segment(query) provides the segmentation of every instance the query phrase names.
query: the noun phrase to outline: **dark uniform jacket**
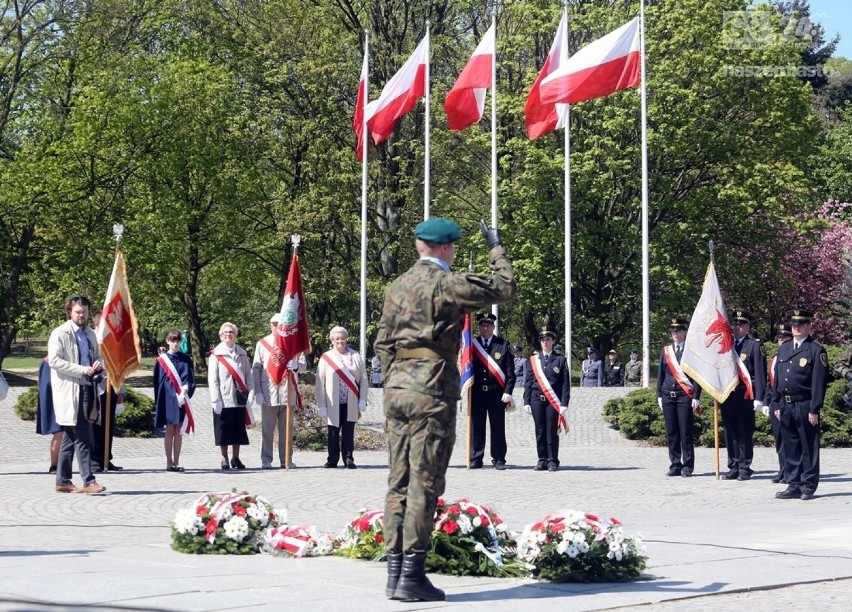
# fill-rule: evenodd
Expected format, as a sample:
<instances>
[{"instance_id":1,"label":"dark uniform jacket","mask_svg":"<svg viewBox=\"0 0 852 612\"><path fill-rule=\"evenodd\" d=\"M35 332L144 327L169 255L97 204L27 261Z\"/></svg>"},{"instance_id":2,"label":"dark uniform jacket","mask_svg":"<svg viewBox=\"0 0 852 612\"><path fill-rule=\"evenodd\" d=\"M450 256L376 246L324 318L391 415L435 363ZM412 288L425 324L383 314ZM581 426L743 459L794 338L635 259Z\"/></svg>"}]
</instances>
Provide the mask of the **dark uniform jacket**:
<instances>
[{"instance_id":1,"label":"dark uniform jacket","mask_svg":"<svg viewBox=\"0 0 852 612\"><path fill-rule=\"evenodd\" d=\"M610 387L617 386L623 386L624 384L625 368L623 363L617 360L611 363L607 360L604 366L604 386Z\"/></svg>"},{"instance_id":2,"label":"dark uniform jacket","mask_svg":"<svg viewBox=\"0 0 852 612\"><path fill-rule=\"evenodd\" d=\"M660 363L657 380L657 397L662 397L667 396L671 393L683 392L683 389L671 373L667 361L665 350L661 350ZM692 383L693 389L693 399L699 400L701 393L701 387L692 379L688 376L685 377Z\"/></svg>"},{"instance_id":3,"label":"dark uniform jacket","mask_svg":"<svg viewBox=\"0 0 852 612\"><path fill-rule=\"evenodd\" d=\"M777 407L784 403L809 402L809 413L818 414L822 406L829 377L827 353L821 345L808 336L797 349L794 349L794 340L787 341L780 347L777 360L775 384L772 396L772 407Z\"/></svg>"},{"instance_id":4,"label":"dark uniform jacket","mask_svg":"<svg viewBox=\"0 0 852 612\"><path fill-rule=\"evenodd\" d=\"M384 387L414 390L426 394L456 400L460 398L459 372L457 364L464 314L494 304L508 301L515 295L517 288L511 264L502 246L496 246L489 251L490 275L447 272L434 262L422 259L395 280L387 290L374 349L380 359L385 376ZM428 349L441 357L397 358L401 349Z\"/></svg>"},{"instance_id":5,"label":"dark uniform jacket","mask_svg":"<svg viewBox=\"0 0 852 612\"><path fill-rule=\"evenodd\" d=\"M478 356L474 353L472 357L474 372L474 393L481 391L495 391L500 388L502 393L512 394L516 383L516 379L513 356L510 352L512 348L505 339L492 335L487 352L498 365L505 376L505 388L501 388L496 378ZM481 338L477 338L477 342L481 342Z\"/></svg>"},{"instance_id":6,"label":"dark uniform jacket","mask_svg":"<svg viewBox=\"0 0 852 612\"><path fill-rule=\"evenodd\" d=\"M736 351L749 373L753 388L753 399L763 401L767 376L767 366L765 354L760 341L746 336L742 341L739 350ZM741 398L745 390L745 386L741 381L735 391L735 393L739 393Z\"/></svg>"},{"instance_id":7,"label":"dark uniform jacket","mask_svg":"<svg viewBox=\"0 0 852 612\"><path fill-rule=\"evenodd\" d=\"M551 353L546 366L541 363L545 378L550 384L559 400L560 406L567 407L570 399L570 373L568 369L566 357ZM530 405L534 396L543 395L542 390L532 370L532 360L539 360L539 353L534 353L530 358L526 366L524 396L524 405Z\"/></svg>"}]
</instances>

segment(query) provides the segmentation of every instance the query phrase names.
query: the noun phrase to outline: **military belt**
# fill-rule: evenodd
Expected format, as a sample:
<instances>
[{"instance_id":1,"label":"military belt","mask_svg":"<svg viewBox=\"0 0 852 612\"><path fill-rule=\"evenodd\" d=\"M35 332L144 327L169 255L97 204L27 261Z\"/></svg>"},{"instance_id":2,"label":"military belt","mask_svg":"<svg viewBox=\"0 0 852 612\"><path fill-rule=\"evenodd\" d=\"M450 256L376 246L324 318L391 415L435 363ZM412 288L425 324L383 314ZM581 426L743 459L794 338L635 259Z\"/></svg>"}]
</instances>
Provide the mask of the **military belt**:
<instances>
[{"instance_id":1,"label":"military belt","mask_svg":"<svg viewBox=\"0 0 852 612\"><path fill-rule=\"evenodd\" d=\"M416 348L412 349L400 349L396 351L395 356L396 359L404 360L409 359L427 359L446 360L446 358L436 351L429 348Z\"/></svg>"},{"instance_id":2,"label":"military belt","mask_svg":"<svg viewBox=\"0 0 852 612\"><path fill-rule=\"evenodd\" d=\"M685 392L676 390L674 391L665 391L664 393L670 397L671 398L677 398L677 397L686 395Z\"/></svg>"},{"instance_id":3,"label":"military belt","mask_svg":"<svg viewBox=\"0 0 852 612\"><path fill-rule=\"evenodd\" d=\"M501 386L497 384L492 384L494 385L481 385L481 390L484 392L501 389L502 388Z\"/></svg>"},{"instance_id":4,"label":"military belt","mask_svg":"<svg viewBox=\"0 0 852 612\"><path fill-rule=\"evenodd\" d=\"M784 394L783 396L784 402L790 404L798 401L802 401L811 399L811 394L788 395Z\"/></svg>"}]
</instances>

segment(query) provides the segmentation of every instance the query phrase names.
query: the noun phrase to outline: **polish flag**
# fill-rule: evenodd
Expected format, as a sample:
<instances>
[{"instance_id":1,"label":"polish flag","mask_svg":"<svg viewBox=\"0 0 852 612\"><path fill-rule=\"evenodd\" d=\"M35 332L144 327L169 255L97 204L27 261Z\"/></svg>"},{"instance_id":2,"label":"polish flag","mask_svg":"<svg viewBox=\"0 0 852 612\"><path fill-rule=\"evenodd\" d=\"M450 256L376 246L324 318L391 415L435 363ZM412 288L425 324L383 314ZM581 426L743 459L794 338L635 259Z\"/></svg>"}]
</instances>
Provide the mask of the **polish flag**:
<instances>
[{"instance_id":1,"label":"polish flag","mask_svg":"<svg viewBox=\"0 0 852 612\"><path fill-rule=\"evenodd\" d=\"M640 85L640 37L639 18L636 17L625 25L586 46L575 54L557 70L548 75L541 83L540 98L543 103L574 103L606 96L618 90Z\"/></svg>"},{"instance_id":2,"label":"polish flag","mask_svg":"<svg viewBox=\"0 0 852 612\"><path fill-rule=\"evenodd\" d=\"M367 102L368 70L368 58L366 49L365 49L355 108L355 113L353 121L353 128L357 137L356 154L359 161L363 160L364 145L363 136L363 126L364 112Z\"/></svg>"},{"instance_id":3,"label":"polish flag","mask_svg":"<svg viewBox=\"0 0 852 612\"><path fill-rule=\"evenodd\" d=\"M126 275L125 262L121 252L117 251L99 326L95 331L101 354L105 363L110 385L116 391L120 388L128 374L141 365L141 352L139 343L137 322L134 312Z\"/></svg>"},{"instance_id":4,"label":"polish flag","mask_svg":"<svg viewBox=\"0 0 852 612\"><path fill-rule=\"evenodd\" d=\"M449 92L444 104L447 116L450 131L460 131L479 121L483 114L486 89L493 86L492 79L492 70L495 53L495 26L493 22L490 28L483 37L452 88Z\"/></svg>"},{"instance_id":5,"label":"polish flag","mask_svg":"<svg viewBox=\"0 0 852 612\"><path fill-rule=\"evenodd\" d=\"M525 118L529 139L532 140L553 130L565 127L565 122L567 115L567 105L551 103L545 104L540 100L540 85L542 80L565 64L568 60L567 39L567 17L563 12L553 43L543 66L529 93L525 107Z\"/></svg>"},{"instance_id":6,"label":"polish flag","mask_svg":"<svg viewBox=\"0 0 852 612\"><path fill-rule=\"evenodd\" d=\"M429 41L427 35L419 44L412 55L401 68L388 82L383 89L379 98L369 103L365 109L368 119L368 127L372 135L374 143L378 144L386 139L392 133L398 119L413 108L418 97L424 97L425 89L425 77L429 51Z\"/></svg>"}]
</instances>

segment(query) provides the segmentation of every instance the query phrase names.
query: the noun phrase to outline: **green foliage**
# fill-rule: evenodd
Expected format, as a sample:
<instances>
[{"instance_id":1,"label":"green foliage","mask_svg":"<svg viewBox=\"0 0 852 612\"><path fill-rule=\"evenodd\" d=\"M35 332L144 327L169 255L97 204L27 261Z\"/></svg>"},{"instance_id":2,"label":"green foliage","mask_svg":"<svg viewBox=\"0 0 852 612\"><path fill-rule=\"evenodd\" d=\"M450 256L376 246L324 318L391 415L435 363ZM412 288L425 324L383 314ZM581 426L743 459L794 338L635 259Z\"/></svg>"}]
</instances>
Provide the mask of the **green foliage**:
<instances>
[{"instance_id":1,"label":"green foliage","mask_svg":"<svg viewBox=\"0 0 852 612\"><path fill-rule=\"evenodd\" d=\"M153 436L154 406L153 399L129 387L125 387L125 411L116 417L116 435L120 437L126 437L147 438Z\"/></svg>"},{"instance_id":2,"label":"green foliage","mask_svg":"<svg viewBox=\"0 0 852 612\"><path fill-rule=\"evenodd\" d=\"M847 405L842 398L848 387L848 383L844 380L836 380L830 384L827 390L823 406L820 412L820 429L821 435L820 440L821 446L825 448L838 447L852 447L852 406Z\"/></svg>"},{"instance_id":3,"label":"green foliage","mask_svg":"<svg viewBox=\"0 0 852 612\"><path fill-rule=\"evenodd\" d=\"M13 408L18 417L25 421L36 421L38 410L38 387L31 387L19 396Z\"/></svg>"},{"instance_id":4,"label":"green foliage","mask_svg":"<svg viewBox=\"0 0 852 612\"><path fill-rule=\"evenodd\" d=\"M431 537L431 550L427 553L426 569L430 572L461 576L471 575L478 576L509 577L521 577L527 575L526 567L514 559L504 559L503 565L496 565L485 555L474 548L478 541L472 537L464 537L452 536L440 530L433 530Z\"/></svg>"}]
</instances>

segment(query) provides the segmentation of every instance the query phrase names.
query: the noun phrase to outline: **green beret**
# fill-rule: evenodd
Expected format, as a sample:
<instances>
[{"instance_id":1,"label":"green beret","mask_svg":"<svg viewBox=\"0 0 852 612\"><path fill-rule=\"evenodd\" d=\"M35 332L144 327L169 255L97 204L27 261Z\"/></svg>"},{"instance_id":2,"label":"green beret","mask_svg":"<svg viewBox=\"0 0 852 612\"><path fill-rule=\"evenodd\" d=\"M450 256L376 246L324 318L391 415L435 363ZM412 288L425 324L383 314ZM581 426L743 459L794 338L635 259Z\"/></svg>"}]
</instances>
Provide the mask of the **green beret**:
<instances>
[{"instance_id":1,"label":"green beret","mask_svg":"<svg viewBox=\"0 0 852 612\"><path fill-rule=\"evenodd\" d=\"M429 242L437 244L447 244L454 243L460 239L462 234L461 228L456 222L440 217L434 217L421 222L416 227L415 234L416 238Z\"/></svg>"}]
</instances>

